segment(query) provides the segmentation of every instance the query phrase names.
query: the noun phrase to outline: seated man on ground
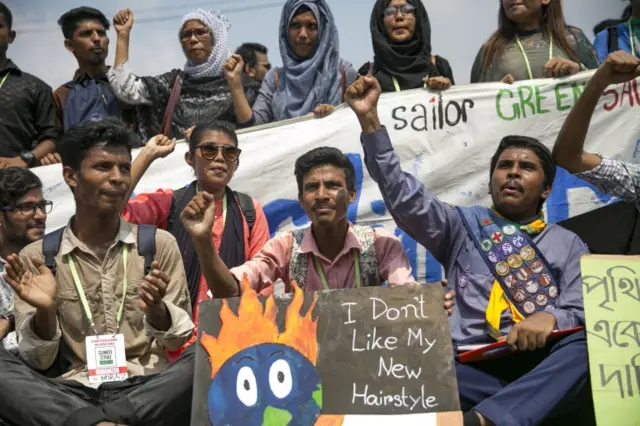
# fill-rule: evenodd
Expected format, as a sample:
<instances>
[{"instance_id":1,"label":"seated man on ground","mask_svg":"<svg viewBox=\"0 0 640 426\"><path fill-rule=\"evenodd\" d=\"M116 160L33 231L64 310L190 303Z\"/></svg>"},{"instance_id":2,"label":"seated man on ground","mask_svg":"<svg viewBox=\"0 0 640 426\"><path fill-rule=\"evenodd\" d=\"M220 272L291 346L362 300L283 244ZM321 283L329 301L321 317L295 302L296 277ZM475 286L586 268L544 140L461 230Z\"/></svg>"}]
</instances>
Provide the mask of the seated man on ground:
<instances>
[{"instance_id":1,"label":"seated man on ground","mask_svg":"<svg viewBox=\"0 0 640 426\"><path fill-rule=\"evenodd\" d=\"M584 325L584 317L579 258L588 250L578 236L558 226L545 224L541 209L552 188L556 168L548 149L537 140L523 136L507 136L501 142L491 161L489 180L493 207L454 207L440 200L415 177L403 171L386 130L379 121L377 105L381 90L378 81L369 75L353 84L347 91L347 100L360 121L367 168L379 187L388 208L399 227L430 251L444 267L450 284L456 291L456 308L450 319L453 344L490 342L505 338L514 353L499 361L457 365L458 386L466 425L533 425L572 409L582 400L577 395L581 390L589 401L586 336L584 332L574 333L554 344L546 343L553 330L569 329Z\"/></svg>"},{"instance_id":2,"label":"seated man on ground","mask_svg":"<svg viewBox=\"0 0 640 426\"><path fill-rule=\"evenodd\" d=\"M42 238L44 234L46 215L51 211L52 203L45 200L42 191L42 183L36 175L26 168L10 167L0 170L0 345L13 354L17 355L17 340L15 331L14 300L14 291L3 277L6 259L10 254L19 252L27 245Z\"/></svg>"},{"instance_id":3,"label":"seated man on ground","mask_svg":"<svg viewBox=\"0 0 640 426\"><path fill-rule=\"evenodd\" d=\"M567 118L554 146L553 155L557 164L582 179L594 185L604 192L621 198L640 207L640 169L639 165L584 151L584 145L590 123L596 107L603 93L609 85L623 83L640 77L640 60L628 53L620 51L609 55L593 76Z\"/></svg>"},{"instance_id":4,"label":"seated man on ground","mask_svg":"<svg viewBox=\"0 0 640 426\"><path fill-rule=\"evenodd\" d=\"M3 402L0 419L10 424L31 425L93 425L100 422L115 422L126 425L147 424L189 425L190 421L194 353L190 351L170 367L164 349L176 350L192 336L194 326L190 318L190 307L183 264L175 239L165 231L131 225L120 218L119 213L131 183L131 147L136 145L137 137L121 123L112 118L101 121L83 123L66 132L58 146L62 160L64 180L73 192L76 210L67 227L25 247L20 254L8 256L5 277L16 293L16 325L19 335L19 352L26 365L0 349L0 398ZM97 376L102 362L119 358L125 353L126 362L112 366L113 376ZM64 375L57 379L48 379L31 370L47 370L57 362ZM112 351L96 364L97 348L109 338ZM25 400L38 409L25 410Z\"/></svg>"},{"instance_id":5,"label":"seated man on ground","mask_svg":"<svg viewBox=\"0 0 640 426\"><path fill-rule=\"evenodd\" d=\"M230 190L229 184L239 166L240 152L237 135L230 124L220 121L200 123L192 133L189 142L189 151L185 155L185 161L194 171L197 179L181 190L161 189L156 192L139 194L128 202L122 211L122 217L130 223L155 225L172 233L176 239L183 257L193 312L193 320L197 327L199 302L208 299L208 287L201 271L191 238L182 225L179 215L198 191L206 191L214 196L217 214L209 236L227 267L231 268L241 265L258 253L269 239L269 231L266 217L260 204L248 195ZM169 154L175 148L175 143L162 136L156 136L150 140L132 165L132 191L152 162ZM183 349L170 353L170 359L175 359ZM197 334L197 329L188 344L195 342Z\"/></svg>"},{"instance_id":6,"label":"seated man on ground","mask_svg":"<svg viewBox=\"0 0 640 426\"><path fill-rule=\"evenodd\" d=\"M237 268L227 268L211 241L210 232L216 213L214 197L205 191L196 195L181 215L185 229L191 234L205 278L213 296L217 298L235 297L241 293L239 283L246 275L251 286L258 291L270 290L279 278L284 282L286 292L292 291L291 282L295 281L303 290L308 291L379 286L386 281L391 286L417 283L411 274L411 268L399 239L383 229L351 224L347 218L347 206L356 200L355 177L354 166L342 152L336 148L322 147L310 151L296 160L295 173L299 191L298 198L311 222L311 227L282 233L270 240L255 257ZM451 293L446 295L445 308L450 310L453 297Z\"/></svg>"}]
</instances>

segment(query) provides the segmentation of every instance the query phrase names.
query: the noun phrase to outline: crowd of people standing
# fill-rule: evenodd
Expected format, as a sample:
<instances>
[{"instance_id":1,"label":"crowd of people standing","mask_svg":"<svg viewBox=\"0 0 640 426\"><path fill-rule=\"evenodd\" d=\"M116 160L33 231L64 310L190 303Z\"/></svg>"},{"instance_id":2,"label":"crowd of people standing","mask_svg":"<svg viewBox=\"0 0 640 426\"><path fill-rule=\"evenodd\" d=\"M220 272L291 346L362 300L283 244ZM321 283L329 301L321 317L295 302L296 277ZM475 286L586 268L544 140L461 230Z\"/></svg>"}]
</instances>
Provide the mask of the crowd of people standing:
<instances>
[{"instance_id":1,"label":"crowd of people standing","mask_svg":"<svg viewBox=\"0 0 640 426\"><path fill-rule=\"evenodd\" d=\"M74 78L53 91L41 80L23 71L6 56L15 35L10 9L0 4L0 180L0 425L190 425L199 305L204 299L238 297L243 279L262 295L272 295L279 280L290 293L295 283L306 291L417 284L399 238L380 228L351 224L346 209L357 200L354 165L338 148L320 147L303 154L291 165L298 186L297 198L312 224L308 228L289 231L270 238L265 213L256 199L229 187L242 157L236 129L311 115L321 119L346 102L359 122L367 170L377 185L396 224L442 263L447 277L443 309L448 312L453 345L505 340L514 354L505 361L455 365L464 425L594 424L584 329L555 342L548 340L553 330L568 330L584 325L579 259L590 250L575 233L545 222L541 207L551 192L557 165L627 202L640 205L640 169L635 165L584 151L584 143L596 104L607 87L640 77L638 34L640 0L631 0L627 16L597 34L595 50L582 31L565 23L560 0L500 0L499 28L481 47L471 73L472 82L511 82L546 77L561 77L597 68L559 133L552 152L535 138L513 135L501 139L489 165L492 207L455 207L443 202L412 174L403 171L389 135L378 116L377 105L381 93L415 89L446 90L455 83L449 61L431 51L431 27L424 3L416 0L376 0L370 17L374 59L358 68L341 57L335 20L325 0L286 0L279 27L281 67L271 67L265 46L246 42L232 55L228 45L229 22L221 14L198 9L185 15L177 35L185 56L185 65L156 76L137 76L129 63L129 42L135 19L132 10L122 10L110 21L97 9L82 7L70 10L59 19L66 47L79 62ZM179 138L187 138L186 164L194 170L195 179L180 190L163 189L130 197L151 163L172 153ZM75 214L61 230L45 235L46 218L54 206L43 195L43 183L29 168L61 162L63 177L75 200ZM97 383L91 379L90 341L116 335L126 356L126 376ZM117 34L114 66L106 65L111 24ZM144 147L133 162L130 153L143 142ZM239 400L234 383L227 398Z\"/></svg>"}]
</instances>

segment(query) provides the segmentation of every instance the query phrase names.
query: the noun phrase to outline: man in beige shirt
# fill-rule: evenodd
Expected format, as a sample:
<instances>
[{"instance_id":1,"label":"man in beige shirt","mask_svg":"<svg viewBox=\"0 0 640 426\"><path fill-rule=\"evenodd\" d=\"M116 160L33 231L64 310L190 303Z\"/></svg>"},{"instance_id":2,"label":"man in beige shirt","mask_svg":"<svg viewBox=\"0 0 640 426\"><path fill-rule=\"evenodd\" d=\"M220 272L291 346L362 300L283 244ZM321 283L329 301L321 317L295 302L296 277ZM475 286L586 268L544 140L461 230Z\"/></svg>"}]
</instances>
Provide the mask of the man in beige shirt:
<instances>
[{"instance_id":1,"label":"man in beige shirt","mask_svg":"<svg viewBox=\"0 0 640 426\"><path fill-rule=\"evenodd\" d=\"M79 426L123 424L189 425L195 351L189 350L170 367L165 351L178 349L191 337L194 327L190 317L191 308L181 256L175 239L165 231L155 230L155 255L149 273L145 274L145 260L139 253L138 226L124 222L119 215L131 182L131 150L137 138L118 121L105 120L81 124L67 132L58 147L63 163L64 180L74 193L76 212L61 235L53 273L45 264L42 242L31 243L18 255L7 256L6 279L16 292L16 326L19 336L19 352L26 365L0 350L0 398L3 402L0 418L10 424ZM123 336L128 379L97 384L89 382L88 355L99 351L85 342L88 336ZM47 379L33 370L47 370L58 367L63 375L57 379Z\"/></svg>"}]
</instances>

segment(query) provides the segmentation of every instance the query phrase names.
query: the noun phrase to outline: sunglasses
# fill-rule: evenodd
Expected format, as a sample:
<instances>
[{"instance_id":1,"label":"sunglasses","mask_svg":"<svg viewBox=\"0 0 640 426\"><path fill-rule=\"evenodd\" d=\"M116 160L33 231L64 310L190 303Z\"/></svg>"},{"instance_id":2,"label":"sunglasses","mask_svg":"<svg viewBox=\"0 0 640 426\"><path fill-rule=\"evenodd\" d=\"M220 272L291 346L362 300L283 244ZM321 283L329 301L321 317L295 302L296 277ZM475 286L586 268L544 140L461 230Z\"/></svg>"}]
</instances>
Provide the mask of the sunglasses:
<instances>
[{"instance_id":1,"label":"sunglasses","mask_svg":"<svg viewBox=\"0 0 640 426\"><path fill-rule=\"evenodd\" d=\"M390 6L384 9L383 14L386 17L395 17L397 14L399 10L403 16L412 15L416 14L415 13L415 7L409 4L405 5L400 8L392 6Z\"/></svg>"},{"instance_id":2,"label":"sunglasses","mask_svg":"<svg viewBox=\"0 0 640 426\"><path fill-rule=\"evenodd\" d=\"M220 145L207 143L196 147L194 151L200 150L202 157L208 160L214 160L218 155L221 152L224 159L229 162L234 162L238 159L241 152L239 148L233 146L225 145Z\"/></svg>"},{"instance_id":3,"label":"sunglasses","mask_svg":"<svg viewBox=\"0 0 640 426\"><path fill-rule=\"evenodd\" d=\"M197 28L193 29L185 30L180 33L180 39L184 42L189 41L194 35L198 40L202 40L211 34L210 30L206 28Z\"/></svg>"},{"instance_id":4,"label":"sunglasses","mask_svg":"<svg viewBox=\"0 0 640 426\"><path fill-rule=\"evenodd\" d=\"M53 206L53 201L44 201L39 203L26 203L14 206L0 207L0 211L4 211L6 212L16 210L20 210L21 214L25 216L30 216L35 215L39 208L44 214L50 214L52 210Z\"/></svg>"}]
</instances>

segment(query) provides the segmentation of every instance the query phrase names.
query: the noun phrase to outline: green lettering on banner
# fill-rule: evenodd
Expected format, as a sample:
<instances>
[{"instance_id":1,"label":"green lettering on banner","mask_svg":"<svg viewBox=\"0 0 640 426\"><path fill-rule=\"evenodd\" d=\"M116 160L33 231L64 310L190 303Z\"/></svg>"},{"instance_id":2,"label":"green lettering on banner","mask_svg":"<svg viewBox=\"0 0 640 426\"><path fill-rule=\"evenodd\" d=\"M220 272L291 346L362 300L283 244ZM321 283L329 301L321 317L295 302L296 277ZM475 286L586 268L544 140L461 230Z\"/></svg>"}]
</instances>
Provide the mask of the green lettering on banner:
<instances>
[{"instance_id":1,"label":"green lettering on banner","mask_svg":"<svg viewBox=\"0 0 640 426\"><path fill-rule=\"evenodd\" d=\"M549 110L545 109L542 107L542 103L546 98L547 97L541 95L540 88L543 86L535 86L536 103L537 109L537 113L540 114L544 114L550 112Z\"/></svg>"},{"instance_id":2,"label":"green lettering on banner","mask_svg":"<svg viewBox=\"0 0 640 426\"><path fill-rule=\"evenodd\" d=\"M564 105L562 100L570 97L566 94L561 92L561 89L569 86L569 84L567 83L560 83L555 86L555 93L557 110L561 112L564 111L571 109L572 105Z\"/></svg>"},{"instance_id":3,"label":"green lettering on banner","mask_svg":"<svg viewBox=\"0 0 640 426\"><path fill-rule=\"evenodd\" d=\"M533 101L532 100L534 93L534 91L531 86L520 86L518 89L522 114L522 117L525 118L527 117L526 112L526 105L531 109L532 116L536 114L536 109ZM528 95L525 100L523 93L525 89L528 91Z\"/></svg>"},{"instance_id":4,"label":"green lettering on banner","mask_svg":"<svg viewBox=\"0 0 640 426\"><path fill-rule=\"evenodd\" d=\"M509 95L509 98L513 99L514 95L512 91L508 89L501 89L498 93L496 97L496 109L498 117L506 121L513 121L520 118L520 109L518 104L516 103L513 104L513 116L509 117L504 116L501 109L501 101L503 95Z\"/></svg>"}]
</instances>

